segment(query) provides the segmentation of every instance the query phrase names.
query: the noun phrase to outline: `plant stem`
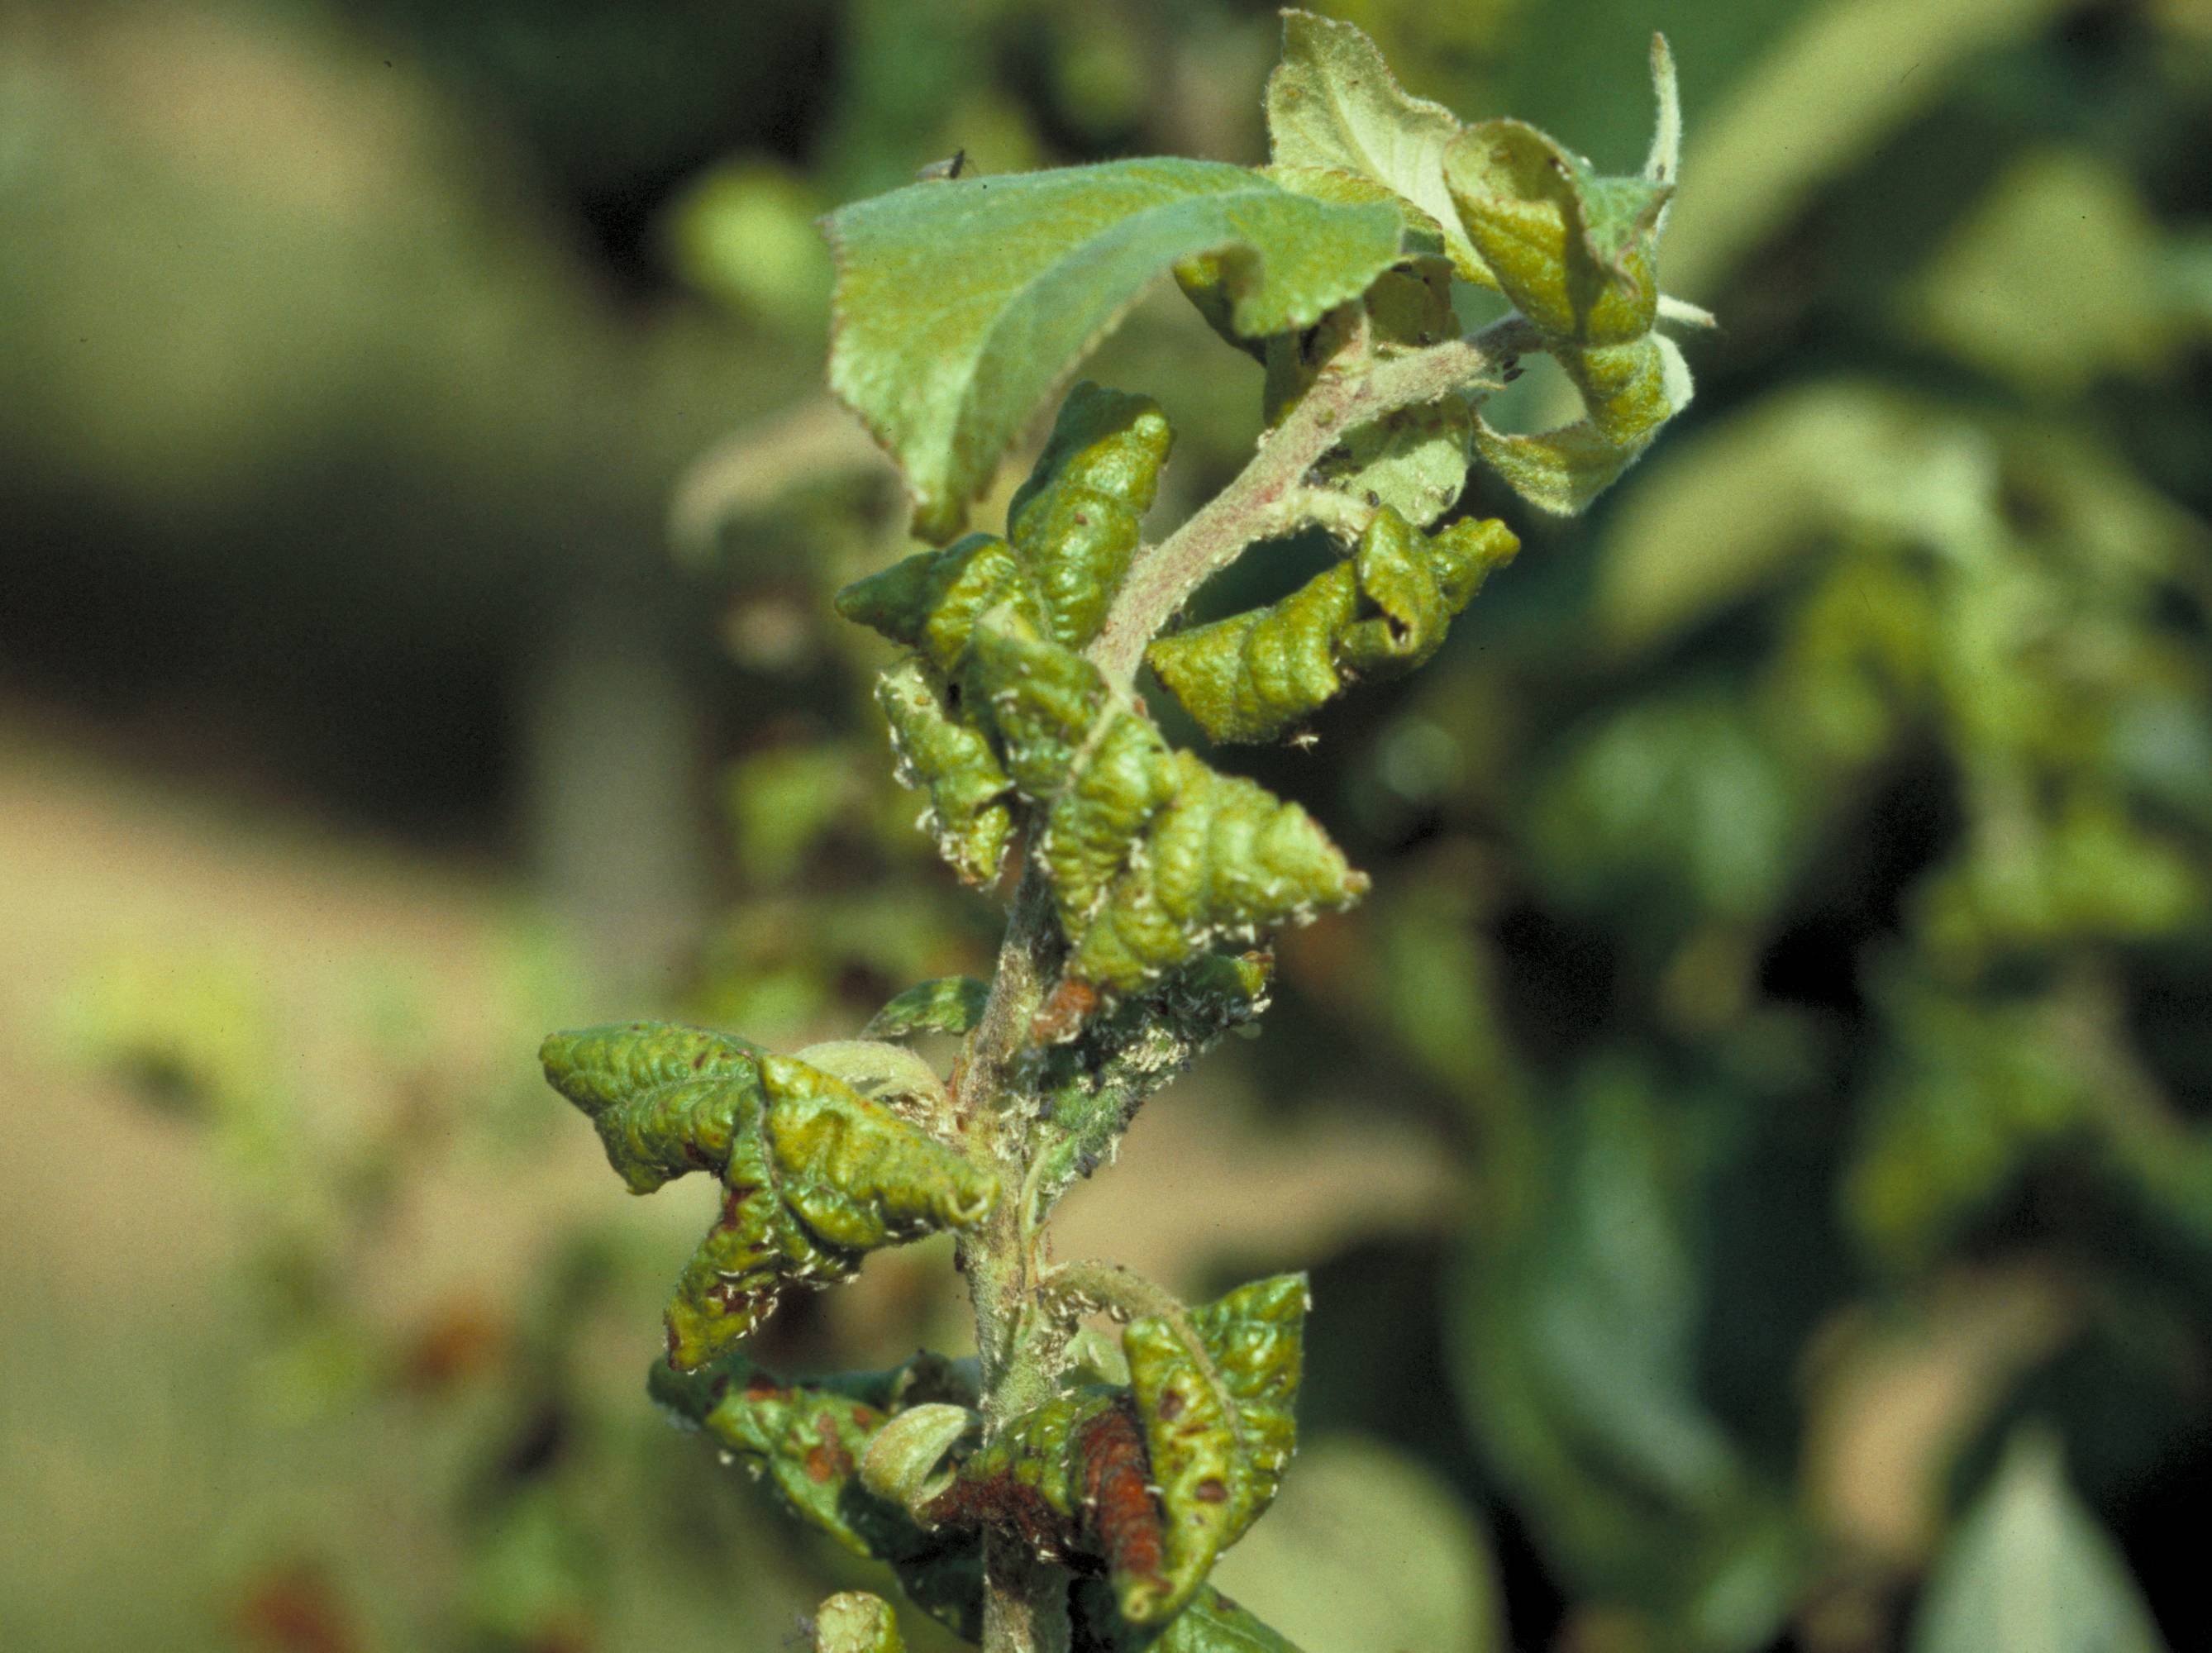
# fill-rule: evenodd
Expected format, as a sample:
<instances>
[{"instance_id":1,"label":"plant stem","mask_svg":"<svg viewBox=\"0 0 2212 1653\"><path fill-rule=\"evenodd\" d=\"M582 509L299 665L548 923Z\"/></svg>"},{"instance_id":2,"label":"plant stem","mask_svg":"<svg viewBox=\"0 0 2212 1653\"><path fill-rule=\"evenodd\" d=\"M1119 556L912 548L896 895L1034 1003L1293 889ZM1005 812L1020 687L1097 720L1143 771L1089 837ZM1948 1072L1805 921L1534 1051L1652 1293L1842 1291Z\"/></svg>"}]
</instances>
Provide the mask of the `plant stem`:
<instances>
[{"instance_id":1,"label":"plant stem","mask_svg":"<svg viewBox=\"0 0 2212 1653\"><path fill-rule=\"evenodd\" d=\"M1279 425L1266 435L1256 455L1231 483L1160 544L1140 550L1088 653L1112 684L1127 686L1151 641L1206 579L1231 564L1248 546L1302 525L1306 474L1352 429L1399 409L1425 405L1492 378L1511 359L1540 348L1540 336L1524 319L1511 315L1474 335L1382 360L1355 374L1324 372Z\"/></svg>"},{"instance_id":2,"label":"plant stem","mask_svg":"<svg viewBox=\"0 0 2212 1653\"><path fill-rule=\"evenodd\" d=\"M1036 860L1025 858L988 1000L964 1058L956 1103L970 1148L994 1167L1002 1193L990 1216L963 1240L960 1254L975 1310L987 1438L1013 1417L1048 1397L1054 1374L1045 1369L1036 1339L1026 1334L1036 1294L1036 1261L1023 1190L1030 1156L1029 1096L1017 1064L1060 949L1058 926L1048 884ZM993 1534L986 1540L983 1653L1064 1653L1071 1635L1066 1608L1066 1575L1030 1557L1012 1535Z\"/></svg>"},{"instance_id":3,"label":"plant stem","mask_svg":"<svg viewBox=\"0 0 2212 1653\"><path fill-rule=\"evenodd\" d=\"M969 1045L953 1101L969 1150L997 1171L1003 1193L991 1216L963 1238L959 1254L975 1309L987 1439L1015 1416L1049 1398L1056 1377L1042 1326L1038 1261L1024 1189L1031 1157L1035 1097L1019 1063L1062 945L1050 889L1037 862L1025 856L987 1004ZM1511 357L1537 346L1533 328L1511 317L1475 336L1321 377L1231 483L1161 544L1141 551L1088 653L1116 690L1126 690L1148 643L1200 584L1250 545L1327 513L1304 483L1310 470L1353 428L1401 408L1425 404L1489 379ZM985 1551L983 1653L1065 1653L1070 1639L1065 1570L1034 1559L1012 1534L992 1534ZM1203 1360L1178 1304L1143 1296L1137 1277L1106 1270L1080 1278L1127 1312L1167 1313Z\"/></svg>"}]
</instances>

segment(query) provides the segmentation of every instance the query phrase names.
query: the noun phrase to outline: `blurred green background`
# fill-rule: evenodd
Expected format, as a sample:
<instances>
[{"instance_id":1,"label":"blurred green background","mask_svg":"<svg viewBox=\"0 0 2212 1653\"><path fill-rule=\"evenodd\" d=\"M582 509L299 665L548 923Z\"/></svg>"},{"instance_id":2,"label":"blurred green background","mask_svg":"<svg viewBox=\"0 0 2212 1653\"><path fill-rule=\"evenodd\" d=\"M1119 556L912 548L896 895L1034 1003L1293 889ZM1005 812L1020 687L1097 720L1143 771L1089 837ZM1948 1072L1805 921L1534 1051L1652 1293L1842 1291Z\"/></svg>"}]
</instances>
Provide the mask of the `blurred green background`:
<instances>
[{"instance_id":1,"label":"blurred green background","mask_svg":"<svg viewBox=\"0 0 2212 1653\"><path fill-rule=\"evenodd\" d=\"M871 1582L649 1410L641 1380L706 1193L629 1203L533 1067L553 1025L660 1011L790 1043L843 1032L910 980L987 964L997 915L928 858L865 694L877 648L828 620L826 593L904 549L896 489L818 390L829 275L811 218L961 148L985 171L1162 150L1257 162L1273 14L1244 0L18 1L0 13L0 1649L345 1653L781 1650L827 1588ZM2200 0L1344 0L1413 87L1472 117L1510 111L1618 168L1642 153L1648 31L1671 34L1690 119L1667 284L1724 318L1690 346L1699 400L1587 520L1536 521L1478 475L1465 508L1510 518L1528 542L1427 672L1328 711L1312 746L1237 763L1316 811L1377 880L1364 909L1290 938L1269 1024L1148 1109L1120 1167L1070 1201L1060 1242L1200 1292L1278 1267L1316 1271L1306 1442L1280 1508L1223 1567L1223 1584L1316 1653L1702 1652L2212 1646L2197 1529L2212 1453L2212 16ZM1161 521L1231 475L1254 429L1259 375L1164 291L1091 369L1162 398L1181 433ZM781 1314L763 1354L794 1371L965 1346L964 1304L933 1245ZM1249 601L1312 566L1296 547L1232 576ZM1508 412L1530 427L1557 414L1558 386L1532 372Z\"/></svg>"}]
</instances>

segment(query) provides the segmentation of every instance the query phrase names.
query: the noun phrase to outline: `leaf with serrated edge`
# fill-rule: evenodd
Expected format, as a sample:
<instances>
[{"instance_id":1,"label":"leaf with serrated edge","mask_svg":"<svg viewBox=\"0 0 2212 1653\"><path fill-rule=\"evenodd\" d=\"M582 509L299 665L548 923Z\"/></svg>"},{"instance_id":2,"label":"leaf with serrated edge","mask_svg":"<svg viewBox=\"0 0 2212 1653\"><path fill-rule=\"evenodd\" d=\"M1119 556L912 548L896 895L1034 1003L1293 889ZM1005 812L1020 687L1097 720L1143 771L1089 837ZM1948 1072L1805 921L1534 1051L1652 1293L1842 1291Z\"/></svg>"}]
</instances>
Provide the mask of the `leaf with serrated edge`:
<instances>
[{"instance_id":1,"label":"leaf with serrated edge","mask_svg":"<svg viewBox=\"0 0 2212 1653\"><path fill-rule=\"evenodd\" d=\"M1201 161L1149 158L1024 174L921 184L845 208L825 222L838 268L829 382L898 464L917 502L915 532L935 542L951 538L1003 454L1044 400L1158 274L1200 253L1222 255L1234 328L1253 337L1304 327L1358 293L1401 254L1401 219L1384 206L1334 206L1289 191L1253 170Z\"/></svg>"},{"instance_id":2,"label":"leaf with serrated edge","mask_svg":"<svg viewBox=\"0 0 2212 1653\"><path fill-rule=\"evenodd\" d=\"M1266 85L1266 103L1273 161L1277 167L1337 172L1374 180L1408 201L1435 225L1458 274L1470 282L1494 289L1498 283L1461 224L1443 179L1443 154L1462 129L1457 118L1440 105L1410 95L1400 88L1376 44L1355 26L1302 11L1285 11L1284 56Z\"/></svg>"}]
</instances>

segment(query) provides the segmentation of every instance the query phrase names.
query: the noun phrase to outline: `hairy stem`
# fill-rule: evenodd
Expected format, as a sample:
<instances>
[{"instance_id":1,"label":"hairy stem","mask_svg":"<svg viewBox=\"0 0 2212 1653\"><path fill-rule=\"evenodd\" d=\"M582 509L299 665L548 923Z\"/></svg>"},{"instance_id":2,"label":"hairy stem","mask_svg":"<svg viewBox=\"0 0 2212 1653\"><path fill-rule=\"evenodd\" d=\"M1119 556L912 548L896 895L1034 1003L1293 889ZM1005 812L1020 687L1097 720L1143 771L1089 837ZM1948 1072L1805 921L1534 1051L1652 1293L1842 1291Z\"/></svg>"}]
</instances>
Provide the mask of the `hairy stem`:
<instances>
[{"instance_id":1,"label":"hairy stem","mask_svg":"<svg viewBox=\"0 0 2212 1653\"><path fill-rule=\"evenodd\" d=\"M1399 409L1427 404L1492 378L1513 358L1540 348L1540 339L1530 323L1512 315L1471 336L1393 357L1352 374L1325 372L1233 481L1160 544L1140 550L1088 653L1112 684L1129 684L1150 641L1206 580L1231 564L1250 544L1294 529L1312 519L1305 477L1351 430Z\"/></svg>"},{"instance_id":2,"label":"hairy stem","mask_svg":"<svg viewBox=\"0 0 2212 1653\"><path fill-rule=\"evenodd\" d=\"M1025 859L984 1011L966 1052L956 1101L970 1148L997 1170L1003 1193L990 1218L963 1240L960 1255L975 1310L987 1437L1049 1395L1053 1376L1028 1326L1035 1304L1036 1261L1026 1200L1016 1194L1025 1187L1030 1155L1030 1097L1017 1066L1060 945L1051 890L1036 861ZM1032 1560L1011 1535L994 1534L986 1544L983 1653L1063 1653L1069 1642L1065 1573Z\"/></svg>"}]
</instances>

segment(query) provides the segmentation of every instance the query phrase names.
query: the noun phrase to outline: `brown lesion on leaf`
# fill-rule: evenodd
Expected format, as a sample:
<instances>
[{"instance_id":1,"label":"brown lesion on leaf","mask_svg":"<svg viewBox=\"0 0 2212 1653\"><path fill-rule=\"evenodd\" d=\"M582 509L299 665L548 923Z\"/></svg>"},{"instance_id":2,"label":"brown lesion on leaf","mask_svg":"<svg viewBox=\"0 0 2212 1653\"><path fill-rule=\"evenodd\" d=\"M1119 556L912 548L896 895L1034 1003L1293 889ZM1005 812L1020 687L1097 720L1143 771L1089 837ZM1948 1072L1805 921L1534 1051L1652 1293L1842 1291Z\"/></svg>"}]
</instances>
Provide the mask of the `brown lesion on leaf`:
<instances>
[{"instance_id":1,"label":"brown lesion on leaf","mask_svg":"<svg viewBox=\"0 0 2212 1653\"><path fill-rule=\"evenodd\" d=\"M1162 1578L1164 1564L1164 1514L1151 1488L1151 1462L1141 1429L1132 1407L1123 1404L1112 1407L1084 1425L1075 1443L1083 1468L1083 1498L1086 1544L1117 1577Z\"/></svg>"}]
</instances>

